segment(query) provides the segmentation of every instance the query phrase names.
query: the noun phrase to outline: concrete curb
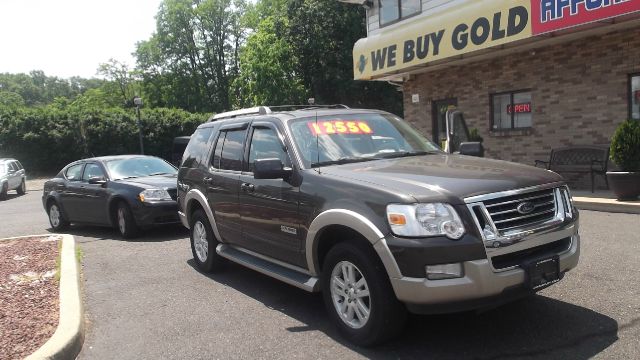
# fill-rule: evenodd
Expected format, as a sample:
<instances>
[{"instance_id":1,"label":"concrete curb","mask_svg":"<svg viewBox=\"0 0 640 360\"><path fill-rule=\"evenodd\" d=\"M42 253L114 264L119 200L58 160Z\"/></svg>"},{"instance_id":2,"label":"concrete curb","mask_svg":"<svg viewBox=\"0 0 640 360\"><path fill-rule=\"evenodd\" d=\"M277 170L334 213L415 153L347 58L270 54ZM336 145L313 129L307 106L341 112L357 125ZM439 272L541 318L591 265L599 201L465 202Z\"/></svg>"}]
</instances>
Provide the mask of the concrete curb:
<instances>
[{"instance_id":1,"label":"concrete curb","mask_svg":"<svg viewBox=\"0 0 640 360\"><path fill-rule=\"evenodd\" d=\"M60 304L59 323L53 336L41 347L35 352L26 358L30 360L39 359L75 359L79 353L82 347L85 333L84 318L84 314L80 289L80 276L79 265L76 255L75 238L70 235L61 235L62 239L60 273Z\"/></svg>"},{"instance_id":2,"label":"concrete curb","mask_svg":"<svg viewBox=\"0 0 640 360\"><path fill-rule=\"evenodd\" d=\"M579 197L573 196L574 205L581 210L588 210L618 213L640 214L640 201L618 201L614 199L599 198Z\"/></svg>"}]
</instances>

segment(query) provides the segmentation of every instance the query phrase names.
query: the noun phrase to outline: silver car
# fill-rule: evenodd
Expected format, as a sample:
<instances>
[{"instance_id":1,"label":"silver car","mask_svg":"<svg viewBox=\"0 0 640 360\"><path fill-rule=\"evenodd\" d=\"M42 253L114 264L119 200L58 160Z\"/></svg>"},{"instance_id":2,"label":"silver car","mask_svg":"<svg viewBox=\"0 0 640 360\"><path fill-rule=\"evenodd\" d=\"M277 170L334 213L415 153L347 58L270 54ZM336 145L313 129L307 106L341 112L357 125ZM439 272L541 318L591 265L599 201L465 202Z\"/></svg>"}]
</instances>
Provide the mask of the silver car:
<instances>
[{"instance_id":1,"label":"silver car","mask_svg":"<svg viewBox=\"0 0 640 360\"><path fill-rule=\"evenodd\" d=\"M26 193L26 173L21 163L17 160L9 158L0 158L0 199L6 198L7 192L11 190L16 190L19 195L22 195Z\"/></svg>"}]
</instances>

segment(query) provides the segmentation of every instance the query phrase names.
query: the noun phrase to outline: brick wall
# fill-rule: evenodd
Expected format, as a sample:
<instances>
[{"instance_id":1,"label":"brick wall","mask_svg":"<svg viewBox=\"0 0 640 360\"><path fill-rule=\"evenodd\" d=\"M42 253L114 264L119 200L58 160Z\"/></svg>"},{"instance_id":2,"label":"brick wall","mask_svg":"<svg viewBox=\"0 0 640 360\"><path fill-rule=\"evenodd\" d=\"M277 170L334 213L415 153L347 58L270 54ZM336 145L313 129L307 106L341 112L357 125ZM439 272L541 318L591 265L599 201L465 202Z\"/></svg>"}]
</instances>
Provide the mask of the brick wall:
<instances>
[{"instance_id":1,"label":"brick wall","mask_svg":"<svg viewBox=\"0 0 640 360\"><path fill-rule=\"evenodd\" d=\"M608 144L617 125L628 117L628 75L640 72L640 28L634 28L582 39L578 41L536 49L534 54L528 51L466 65L418 75L404 83L404 98L405 118L431 139L432 128L432 101L457 97L459 107L463 112L470 128L477 128L484 141L487 157L532 164L535 159L547 159L551 148L584 144ZM532 94L533 122L532 129L526 132L508 133L490 132L490 94L530 88ZM420 94L420 103L412 104L411 94Z\"/></svg>"}]
</instances>

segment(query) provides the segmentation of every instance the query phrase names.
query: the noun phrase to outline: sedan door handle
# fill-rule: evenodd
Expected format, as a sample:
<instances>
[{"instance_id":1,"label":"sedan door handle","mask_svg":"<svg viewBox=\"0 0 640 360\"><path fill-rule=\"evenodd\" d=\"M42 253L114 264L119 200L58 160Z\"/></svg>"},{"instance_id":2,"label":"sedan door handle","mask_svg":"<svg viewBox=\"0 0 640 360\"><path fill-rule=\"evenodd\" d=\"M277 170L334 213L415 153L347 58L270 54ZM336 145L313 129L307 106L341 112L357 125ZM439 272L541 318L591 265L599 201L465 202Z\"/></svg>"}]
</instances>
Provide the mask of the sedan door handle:
<instances>
[{"instance_id":1,"label":"sedan door handle","mask_svg":"<svg viewBox=\"0 0 640 360\"><path fill-rule=\"evenodd\" d=\"M248 192L252 192L255 191L255 185L250 183L242 183L241 185L241 189Z\"/></svg>"}]
</instances>

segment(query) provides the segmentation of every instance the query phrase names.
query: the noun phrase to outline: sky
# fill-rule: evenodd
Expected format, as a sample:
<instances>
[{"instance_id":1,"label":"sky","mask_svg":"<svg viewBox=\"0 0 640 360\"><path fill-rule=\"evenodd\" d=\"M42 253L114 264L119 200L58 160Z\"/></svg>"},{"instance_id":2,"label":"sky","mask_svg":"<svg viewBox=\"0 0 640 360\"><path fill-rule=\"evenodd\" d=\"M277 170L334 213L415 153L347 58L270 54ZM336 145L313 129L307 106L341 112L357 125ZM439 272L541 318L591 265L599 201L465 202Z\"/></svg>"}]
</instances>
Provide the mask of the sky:
<instances>
[{"instance_id":1,"label":"sky","mask_svg":"<svg viewBox=\"0 0 640 360\"><path fill-rule=\"evenodd\" d=\"M97 77L96 71L100 63L105 63L111 58L126 63L132 68L135 64L135 60L131 54L135 49L136 42L148 39L155 30L155 17L161 0L0 0L0 73L27 73L32 70L43 70L46 75L66 78L77 76L88 78Z\"/></svg>"}]
</instances>

